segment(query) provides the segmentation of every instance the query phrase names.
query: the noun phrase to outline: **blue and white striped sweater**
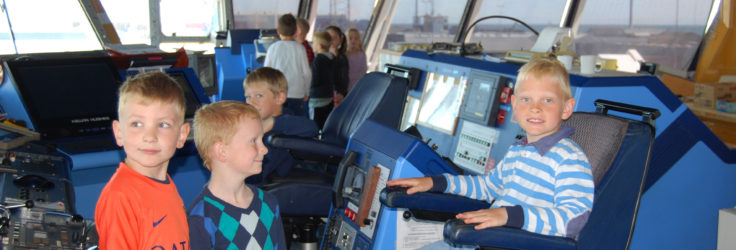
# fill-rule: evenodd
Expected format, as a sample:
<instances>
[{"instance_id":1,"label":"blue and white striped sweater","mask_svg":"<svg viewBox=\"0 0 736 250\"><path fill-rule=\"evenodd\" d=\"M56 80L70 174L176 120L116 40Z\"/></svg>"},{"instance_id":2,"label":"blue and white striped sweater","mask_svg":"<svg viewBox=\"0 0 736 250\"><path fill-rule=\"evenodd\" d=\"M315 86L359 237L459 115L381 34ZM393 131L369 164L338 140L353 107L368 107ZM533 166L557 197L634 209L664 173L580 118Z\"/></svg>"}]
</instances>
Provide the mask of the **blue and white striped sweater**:
<instances>
[{"instance_id":1,"label":"blue and white striped sweater","mask_svg":"<svg viewBox=\"0 0 736 250\"><path fill-rule=\"evenodd\" d=\"M590 165L585 155L578 145L569 138L563 138L551 147L544 155L540 155L535 147L531 145L512 145L505 156L487 176L456 176L445 174L447 186L444 192L492 202L492 208L520 205L524 213L524 223L521 229L546 235L575 237L585 223L592 207L594 196L594 185Z\"/></svg>"}]
</instances>

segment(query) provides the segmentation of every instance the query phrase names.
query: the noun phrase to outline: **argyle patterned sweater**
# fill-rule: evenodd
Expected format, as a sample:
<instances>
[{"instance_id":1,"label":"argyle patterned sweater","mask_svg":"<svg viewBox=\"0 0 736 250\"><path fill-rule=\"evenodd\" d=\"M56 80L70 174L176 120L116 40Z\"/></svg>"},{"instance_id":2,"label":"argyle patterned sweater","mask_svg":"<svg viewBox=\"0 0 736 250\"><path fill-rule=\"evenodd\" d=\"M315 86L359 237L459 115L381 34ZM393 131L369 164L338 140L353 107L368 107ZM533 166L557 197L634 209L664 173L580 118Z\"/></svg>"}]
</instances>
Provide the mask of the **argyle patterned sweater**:
<instances>
[{"instance_id":1,"label":"argyle patterned sweater","mask_svg":"<svg viewBox=\"0 0 736 250\"><path fill-rule=\"evenodd\" d=\"M245 209L234 206L216 197L205 187L187 210L190 233L191 249L286 249L285 237L277 199L272 195L248 184L254 194L250 207Z\"/></svg>"}]
</instances>

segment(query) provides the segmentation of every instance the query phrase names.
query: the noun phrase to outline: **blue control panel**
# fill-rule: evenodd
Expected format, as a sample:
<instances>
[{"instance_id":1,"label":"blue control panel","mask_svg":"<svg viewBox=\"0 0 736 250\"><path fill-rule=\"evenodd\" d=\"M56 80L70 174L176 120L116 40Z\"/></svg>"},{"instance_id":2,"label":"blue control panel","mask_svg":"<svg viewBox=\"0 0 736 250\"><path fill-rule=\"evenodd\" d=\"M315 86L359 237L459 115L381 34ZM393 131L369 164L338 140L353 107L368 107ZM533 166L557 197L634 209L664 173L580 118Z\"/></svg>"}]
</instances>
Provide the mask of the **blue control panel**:
<instances>
[{"instance_id":1,"label":"blue control panel","mask_svg":"<svg viewBox=\"0 0 736 250\"><path fill-rule=\"evenodd\" d=\"M458 174L457 170L448 165L438 154L422 141L417 138L394 129L383 126L367 119L351 138L347 150L346 156L340 165L333 190L335 196L322 243L324 247L336 249L389 249L394 248L396 239L395 232L395 219L397 215L397 210L383 207L379 201L380 192L386 187L386 181L390 179L434 175L445 173ZM378 134L383 136L374 136Z\"/></svg>"}]
</instances>

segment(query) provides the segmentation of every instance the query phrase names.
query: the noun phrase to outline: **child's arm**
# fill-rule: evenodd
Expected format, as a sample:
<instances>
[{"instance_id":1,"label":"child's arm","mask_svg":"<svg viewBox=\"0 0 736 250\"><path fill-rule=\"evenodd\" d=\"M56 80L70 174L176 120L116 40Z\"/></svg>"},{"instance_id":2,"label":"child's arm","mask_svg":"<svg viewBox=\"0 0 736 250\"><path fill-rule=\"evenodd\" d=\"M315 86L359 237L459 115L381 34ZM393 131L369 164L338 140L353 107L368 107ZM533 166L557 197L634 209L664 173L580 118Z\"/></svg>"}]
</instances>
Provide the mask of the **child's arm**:
<instances>
[{"instance_id":1,"label":"child's arm","mask_svg":"<svg viewBox=\"0 0 736 250\"><path fill-rule=\"evenodd\" d=\"M480 223L474 227L478 230L490 227L494 227L506 225L508 218L508 214L505 207L500 208L482 209L480 210L462 213L456 215L456 219L462 219L466 223ZM419 178L409 178L390 180L386 183L389 186L398 186L407 188L407 194L413 194L419 192L425 192L433 188L433 181L431 177L421 177Z\"/></svg>"},{"instance_id":2,"label":"child's arm","mask_svg":"<svg viewBox=\"0 0 736 250\"><path fill-rule=\"evenodd\" d=\"M429 190L433 187L433 182L431 177L421 177L417 178L406 178L390 180L385 183L389 186L398 186L408 188L406 193L410 195L419 192L425 192Z\"/></svg>"}]
</instances>

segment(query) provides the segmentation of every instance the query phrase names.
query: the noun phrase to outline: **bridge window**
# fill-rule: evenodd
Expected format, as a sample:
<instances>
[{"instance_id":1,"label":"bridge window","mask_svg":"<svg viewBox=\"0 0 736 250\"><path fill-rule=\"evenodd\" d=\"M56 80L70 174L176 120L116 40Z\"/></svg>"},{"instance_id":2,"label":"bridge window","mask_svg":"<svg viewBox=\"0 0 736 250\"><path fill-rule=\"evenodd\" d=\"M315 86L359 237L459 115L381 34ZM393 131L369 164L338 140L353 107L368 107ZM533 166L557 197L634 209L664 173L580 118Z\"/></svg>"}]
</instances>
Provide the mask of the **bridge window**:
<instances>
[{"instance_id":1,"label":"bridge window","mask_svg":"<svg viewBox=\"0 0 736 250\"><path fill-rule=\"evenodd\" d=\"M4 54L27 53L33 53L67 51L81 51L100 50L102 47L78 1L74 0L38 0L34 1L20 0L4 0L5 6L3 16L4 21L0 23L5 25L0 31L0 44L2 48L0 52ZM9 29L13 31L12 36Z\"/></svg>"},{"instance_id":2,"label":"bridge window","mask_svg":"<svg viewBox=\"0 0 736 250\"><path fill-rule=\"evenodd\" d=\"M129 0L125 1L113 0L101 0L106 13L113 24L122 44L151 44L150 29L149 0Z\"/></svg>"},{"instance_id":3,"label":"bridge window","mask_svg":"<svg viewBox=\"0 0 736 250\"><path fill-rule=\"evenodd\" d=\"M446 0L398 0L397 6L394 11L389 30L382 48L397 51L403 51L410 47L415 49L417 45L421 46L437 42L453 42L458 26L459 21L466 5L466 1Z\"/></svg>"},{"instance_id":4,"label":"bridge window","mask_svg":"<svg viewBox=\"0 0 736 250\"><path fill-rule=\"evenodd\" d=\"M0 18L0 54L15 54L16 52L15 47L11 38L10 28L8 22L7 18L1 17Z\"/></svg>"},{"instance_id":5,"label":"bridge window","mask_svg":"<svg viewBox=\"0 0 736 250\"><path fill-rule=\"evenodd\" d=\"M361 33L361 38L364 38L364 34L369 24L374 8L374 1L356 0L344 0L340 1L330 0L323 0L318 1L317 14L315 25L311 29L313 33L316 31L324 31L327 26L334 25L340 27L345 32L351 28L357 28Z\"/></svg>"},{"instance_id":6,"label":"bridge window","mask_svg":"<svg viewBox=\"0 0 736 250\"><path fill-rule=\"evenodd\" d=\"M233 6L234 26L235 29L275 29L276 27L279 16L287 13L291 13L297 17L298 13L299 0L272 0L268 1L260 0L239 0L237 1L232 1Z\"/></svg>"},{"instance_id":7,"label":"bridge window","mask_svg":"<svg viewBox=\"0 0 736 250\"><path fill-rule=\"evenodd\" d=\"M217 2L214 0L160 0L161 30L164 35L174 37L178 36L189 37L202 37L214 35L218 28Z\"/></svg>"},{"instance_id":8,"label":"bridge window","mask_svg":"<svg viewBox=\"0 0 736 250\"><path fill-rule=\"evenodd\" d=\"M478 13L469 21L469 25L479 19L488 16L508 16L522 21L528 24L537 31L541 31L544 27L560 27L561 22L565 7L566 0L540 0L526 1L504 0L484 0L478 8ZM537 39L537 35L532 32L521 24L512 20L500 18L491 18L480 22L476 24L470 37L465 40L468 42L481 43L485 52L490 53L503 53L509 50L529 50L533 45Z\"/></svg>"},{"instance_id":9,"label":"bridge window","mask_svg":"<svg viewBox=\"0 0 736 250\"><path fill-rule=\"evenodd\" d=\"M575 39L576 47L576 54L597 54L603 58L618 59L619 70L633 72L638 71L640 62L653 62L686 72L703 37L706 24L712 5L712 1L690 0L611 1L605 0L587 0L581 15L577 34Z\"/></svg>"}]
</instances>

